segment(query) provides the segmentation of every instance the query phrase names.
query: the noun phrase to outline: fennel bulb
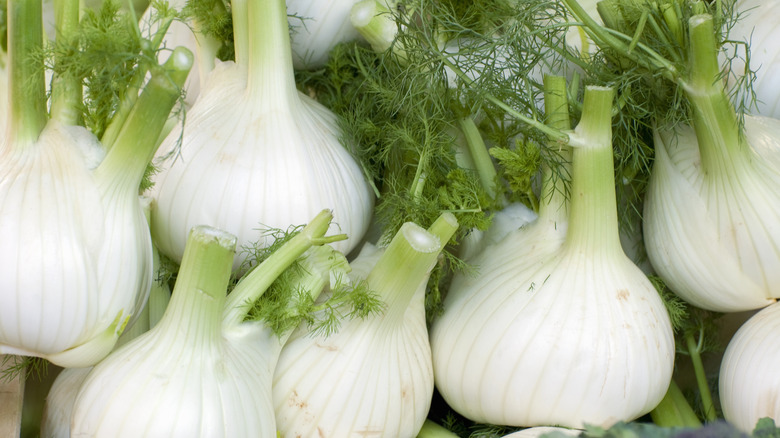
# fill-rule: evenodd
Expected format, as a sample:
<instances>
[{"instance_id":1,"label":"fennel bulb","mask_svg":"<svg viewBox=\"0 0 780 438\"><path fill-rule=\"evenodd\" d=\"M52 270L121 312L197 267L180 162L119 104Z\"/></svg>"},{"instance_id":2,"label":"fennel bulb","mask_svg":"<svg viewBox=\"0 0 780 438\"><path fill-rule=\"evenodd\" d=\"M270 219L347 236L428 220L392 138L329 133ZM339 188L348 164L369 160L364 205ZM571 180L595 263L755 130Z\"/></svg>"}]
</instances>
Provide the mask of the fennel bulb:
<instances>
[{"instance_id":1,"label":"fennel bulb","mask_svg":"<svg viewBox=\"0 0 780 438\"><path fill-rule=\"evenodd\" d=\"M568 139L573 151L569 207L560 197L541 211L537 221L507 235L501 242L488 247L469 262L479 270L475 276L456 275L444 300L443 314L432 323L431 339L436 386L451 408L473 421L514 426L555 425L580 428L587 424L605 426L639 417L652 409L663 397L672 375L674 356L674 340L668 314L658 294L643 272L624 254L619 242L611 137L612 89L587 87L581 121Z\"/></svg>"},{"instance_id":2,"label":"fennel bulb","mask_svg":"<svg viewBox=\"0 0 780 438\"><path fill-rule=\"evenodd\" d=\"M350 23L350 14L352 7L358 0L333 0L329 1L313 0L287 0L286 5L289 25L292 29L291 36L291 44L294 67L300 69L309 69L322 67L327 61L329 52L339 43L357 40L360 35Z\"/></svg>"},{"instance_id":3,"label":"fennel bulb","mask_svg":"<svg viewBox=\"0 0 780 438\"><path fill-rule=\"evenodd\" d=\"M736 114L721 84L712 82L718 74L712 18L706 14L691 18L692 66L691 79L686 82L685 90L693 108L692 126L670 130L661 125L655 128L656 155L644 207L644 235L650 263L658 274L676 294L698 307L719 312L731 312L761 308L780 297L780 163L780 120L744 115L744 129L740 129Z\"/></svg>"},{"instance_id":4,"label":"fennel bulb","mask_svg":"<svg viewBox=\"0 0 780 438\"><path fill-rule=\"evenodd\" d=\"M382 314L346 321L336 333L314 336L301 329L293 334L282 350L274 377L273 389L277 426L282 436L322 436L343 437L367 434L384 437L415 437L427 417L433 392L433 374L424 303L426 284L441 251L457 228L457 222L452 214L446 213L427 230L411 222L405 223L387 247L379 249L368 243L351 264L350 278L355 282L366 281L367 285L386 305Z\"/></svg>"},{"instance_id":5,"label":"fennel bulb","mask_svg":"<svg viewBox=\"0 0 780 438\"><path fill-rule=\"evenodd\" d=\"M272 377L276 361L288 332L279 336L262 320L244 320L252 306L281 272L298 260L302 265L300 277L304 283L293 284L302 293L315 298L327 283L335 265L346 265L345 258L325 244L333 239L323 236L330 224L331 214L324 210L297 234L275 250L271 256L244 277L226 298L237 238L224 231L205 226L194 227L191 232L171 299L162 318L155 327L119 348L94 367L80 388L73 409L71 436L144 437L155 436L178 437L274 437L276 433L271 391Z\"/></svg>"},{"instance_id":6,"label":"fennel bulb","mask_svg":"<svg viewBox=\"0 0 780 438\"><path fill-rule=\"evenodd\" d=\"M358 244L367 229L373 206L373 194L359 166L342 144L335 115L323 106L295 89L287 21L284 2L277 0L250 1L242 0L233 4L236 54L237 62L220 62L204 81L198 100L188 112L181 139L179 129L175 129L160 145L161 154L176 151L168 160L159 160L161 170L156 176L152 194L157 200L152 212L152 231L160 252L177 261L181 259L188 230L196 225L207 224L237 235L239 249L256 242L261 245L269 243L261 228L287 229L291 224L302 223L325 207L334 211L333 227L349 235L348 240L334 244L337 250L347 253ZM236 269L245 258L240 253L233 264Z\"/></svg>"},{"instance_id":7,"label":"fennel bulb","mask_svg":"<svg viewBox=\"0 0 780 438\"><path fill-rule=\"evenodd\" d=\"M43 71L25 57L42 47L41 1L20 0L9 3L9 109L8 127L0 144L0 243L6 250L0 269L0 352L42 357L62 367L82 367L94 364L110 351L128 321L137 314L150 289L152 270L152 248L148 226L138 197L138 188L147 165L153 155L157 136L180 92L178 86L184 80L193 60L187 49L177 50L164 67L157 66L124 124L124 130L108 150L85 128L67 123L70 109L60 90L53 90L52 119L47 116Z\"/></svg>"},{"instance_id":8,"label":"fennel bulb","mask_svg":"<svg viewBox=\"0 0 780 438\"><path fill-rule=\"evenodd\" d=\"M719 396L724 418L745 433L751 433L760 418L769 417L776 421L780 419L780 380L776 372L777 361L780 356L780 344L776 335L780 325L780 303L775 303L761 310L744 323L730 340L722 358L719 374Z\"/></svg>"}]
</instances>

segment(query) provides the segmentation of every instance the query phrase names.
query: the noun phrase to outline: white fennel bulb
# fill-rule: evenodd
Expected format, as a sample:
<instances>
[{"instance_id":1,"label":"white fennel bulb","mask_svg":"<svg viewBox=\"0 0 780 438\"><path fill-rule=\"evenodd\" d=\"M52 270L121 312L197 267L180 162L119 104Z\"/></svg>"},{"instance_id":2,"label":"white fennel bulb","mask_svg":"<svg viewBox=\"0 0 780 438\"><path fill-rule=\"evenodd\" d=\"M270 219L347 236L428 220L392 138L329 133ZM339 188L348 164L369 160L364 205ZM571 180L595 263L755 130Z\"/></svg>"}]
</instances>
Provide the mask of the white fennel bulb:
<instances>
[{"instance_id":1,"label":"white fennel bulb","mask_svg":"<svg viewBox=\"0 0 780 438\"><path fill-rule=\"evenodd\" d=\"M658 293L642 271L624 254L619 242L611 135L612 89L588 86L585 95L582 119L568 140L572 147L571 184L568 220L557 220L566 216L564 203L546 205L550 212L541 212L536 222L511 233L470 261L478 271L475 276L456 275L445 298L443 314L432 323L431 340L436 386L450 407L473 421L525 427L551 425L580 428L586 424L607 426L646 414L661 401L670 382L674 358L674 339L668 314Z\"/></svg>"},{"instance_id":2,"label":"white fennel bulb","mask_svg":"<svg viewBox=\"0 0 780 438\"><path fill-rule=\"evenodd\" d=\"M339 43L357 40L360 36L356 29L351 25L350 14L352 7L358 0L333 0L329 1L313 0L288 0L286 4L289 24L292 29L291 36L291 44L294 66L300 69L309 69L321 67L327 62L329 52Z\"/></svg>"},{"instance_id":3,"label":"white fennel bulb","mask_svg":"<svg viewBox=\"0 0 780 438\"><path fill-rule=\"evenodd\" d=\"M730 40L746 42L749 47L750 68L755 71L756 77L752 84L752 89L756 96L756 103L755 114L769 117L780 118L780 49L776 43L780 37L780 29L777 25L780 14L780 2L760 0L736 0L733 6L739 15L738 19L731 28L728 35ZM734 79L743 75L745 67L744 63L745 55L743 47L735 47L729 55L737 55L731 61L730 68Z\"/></svg>"},{"instance_id":4,"label":"white fennel bulb","mask_svg":"<svg viewBox=\"0 0 780 438\"><path fill-rule=\"evenodd\" d=\"M43 71L24 57L42 47L41 2L21 1L9 6L9 45L10 49L9 77L10 107L7 130L0 142L0 243L6 250L0 270L0 352L41 357L63 367L82 367L94 364L111 350L125 325L139 310L149 291L152 273L152 247L148 225L139 200L138 189L145 170L154 153L156 139L179 93L176 82L182 83L193 59L186 49L177 52L166 66L157 68L125 122L123 131L103 157L105 147L85 128L67 123L67 110L55 93L51 120L46 113Z\"/></svg>"},{"instance_id":5,"label":"white fennel bulb","mask_svg":"<svg viewBox=\"0 0 780 438\"><path fill-rule=\"evenodd\" d=\"M671 130L659 125L655 130L655 157L644 208L644 235L649 259L654 269L675 293L698 307L719 312L736 312L764 307L780 296L780 154L780 121L770 118L745 115L743 130L721 83L712 81L719 75L711 18L699 15L691 21L693 68L684 88L693 109L692 125Z\"/></svg>"},{"instance_id":6,"label":"white fennel bulb","mask_svg":"<svg viewBox=\"0 0 780 438\"><path fill-rule=\"evenodd\" d=\"M294 80L286 15L283 0L235 1L233 8L237 61L218 64L205 80L198 100L188 112L183 133L175 127L160 147L160 154L177 150L167 161L160 161L161 171L156 176L152 194L157 201L152 211L152 225L155 241L162 253L177 261L181 259L188 230L197 225L206 224L225 230L237 236L239 248L252 244L265 244L263 228L287 229L290 225L302 223L326 207L334 212L333 228L348 235L348 240L333 244L337 250L347 253L358 244L368 227L373 205L373 194L358 164L340 141L340 133L335 114L297 90ZM237 268L243 260L240 255L233 264Z\"/></svg>"},{"instance_id":7,"label":"white fennel bulb","mask_svg":"<svg viewBox=\"0 0 780 438\"><path fill-rule=\"evenodd\" d=\"M546 426L539 426L523 429L503 436L503 438L535 438L548 436L548 434L555 433L555 438L560 438L566 436L570 436L575 437L580 435L583 431L579 429L572 429L560 427Z\"/></svg>"},{"instance_id":8,"label":"white fennel bulb","mask_svg":"<svg viewBox=\"0 0 780 438\"><path fill-rule=\"evenodd\" d=\"M775 303L759 311L741 326L729 342L722 359L719 374L719 396L724 418L745 433L751 433L759 419L767 417L780 422L780 378L775 371L780 355L780 340L776 335L780 327L780 303Z\"/></svg>"},{"instance_id":9,"label":"white fennel bulb","mask_svg":"<svg viewBox=\"0 0 780 438\"><path fill-rule=\"evenodd\" d=\"M308 294L314 299L327 283L334 263L347 264L342 256L326 245L330 240L324 237L332 218L329 212L324 211L245 276L226 298L237 238L224 231L205 226L193 227L170 301L161 320L155 327L119 348L94 367L80 388L73 409L71 436L142 437L274 437L276 432L271 390L273 370L288 332L278 336L264 320L245 319L253 305L279 275L297 260L301 263L303 283L293 285L296 293Z\"/></svg>"},{"instance_id":10,"label":"white fennel bulb","mask_svg":"<svg viewBox=\"0 0 780 438\"><path fill-rule=\"evenodd\" d=\"M355 282L366 281L366 285L386 305L382 312L344 322L335 333L315 336L301 330L294 334L282 350L274 377L273 387L277 426L282 436L297 437L347 437L369 435L378 437L399 438L416 436L428 414L433 392L433 375L424 304L426 284L441 251L457 228L454 215L444 214L428 231L412 223L404 224L387 248L377 249L368 243L353 263L350 277Z\"/></svg>"}]
</instances>

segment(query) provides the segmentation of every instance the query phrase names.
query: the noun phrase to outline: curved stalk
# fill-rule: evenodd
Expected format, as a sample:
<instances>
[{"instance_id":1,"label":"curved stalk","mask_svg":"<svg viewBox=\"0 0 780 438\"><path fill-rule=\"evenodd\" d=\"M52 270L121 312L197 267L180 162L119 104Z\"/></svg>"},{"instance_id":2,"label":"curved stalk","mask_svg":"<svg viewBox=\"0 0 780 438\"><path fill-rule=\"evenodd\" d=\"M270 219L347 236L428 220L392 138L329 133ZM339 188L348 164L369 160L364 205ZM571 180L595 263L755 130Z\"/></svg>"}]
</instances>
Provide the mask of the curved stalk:
<instances>
[{"instance_id":1,"label":"curved stalk","mask_svg":"<svg viewBox=\"0 0 780 438\"><path fill-rule=\"evenodd\" d=\"M693 365L701 400L702 406L706 421L712 422L717 419L714 405L700 353L700 348L692 333L688 333L685 337L687 349Z\"/></svg>"}]
</instances>

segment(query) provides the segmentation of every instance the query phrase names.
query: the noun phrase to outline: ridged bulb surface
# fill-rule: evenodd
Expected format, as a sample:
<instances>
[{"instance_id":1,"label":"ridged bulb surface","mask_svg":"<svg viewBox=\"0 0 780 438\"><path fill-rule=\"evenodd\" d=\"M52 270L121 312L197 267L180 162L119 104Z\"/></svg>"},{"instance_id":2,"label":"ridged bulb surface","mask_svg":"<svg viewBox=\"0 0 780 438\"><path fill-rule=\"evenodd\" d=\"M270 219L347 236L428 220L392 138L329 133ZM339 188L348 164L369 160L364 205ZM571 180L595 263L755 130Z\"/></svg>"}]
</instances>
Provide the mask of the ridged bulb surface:
<instances>
[{"instance_id":1,"label":"ridged bulb surface","mask_svg":"<svg viewBox=\"0 0 780 438\"><path fill-rule=\"evenodd\" d=\"M644 207L644 234L648 256L654 269L674 292L687 301L701 308L721 312L734 312L755 309L767 306L780 296L780 141L780 121L770 118L745 116L745 132L751 155L751 160L735 160L732 171L726 177L710 178L700 170L701 159L694 131L690 128L682 128L676 134L656 131L656 155Z\"/></svg>"},{"instance_id":2,"label":"ridged bulb surface","mask_svg":"<svg viewBox=\"0 0 780 438\"><path fill-rule=\"evenodd\" d=\"M336 0L324 2L320 0L287 0L288 19L291 29L291 42L294 66L299 69L310 69L319 68L325 65L328 59L329 52L339 43L357 40L360 36L356 29L351 25L350 17L352 6L360 0Z\"/></svg>"},{"instance_id":3,"label":"ridged bulb surface","mask_svg":"<svg viewBox=\"0 0 780 438\"><path fill-rule=\"evenodd\" d=\"M526 427L554 425L579 428L587 424L605 426L639 417L653 409L665 393L673 369L674 343L668 315L658 294L641 271L624 255L604 252L589 254L565 249L565 226L536 222L506 236L502 241L486 249L471 262L478 271L477 275L456 275L445 299L443 315L432 324L431 339L436 386L448 404L461 415L478 422Z\"/></svg>"},{"instance_id":4,"label":"ridged bulb surface","mask_svg":"<svg viewBox=\"0 0 780 438\"><path fill-rule=\"evenodd\" d=\"M268 347L278 340L258 323L245 323L205 342L183 342L176 330L169 330L162 321L155 328L125 345L94 367L79 391L73 410L71 437L109 437L120 438L165 437L197 438L276 437L271 399L271 373L278 348ZM200 322L197 317L192 319L192 326L181 329L193 333Z\"/></svg>"},{"instance_id":5,"label":"ridged bulb surface","mask_svg":"<svg viewBox=\"0 0 780 438\"><path fill-rule=\"evenodd\" d=\"M776 336L780 328L780 303L775 303L761 310L744 323L731 339L726 349L721 363L719 379L719 395L724 418L745 433L751 433L759 419L766 417L772 418L776 422L780 421L780 377L777 372L777 365L780 360L780 339Z\"/></svg>"},{"instance_id":6,"label":"ridged bulb surface","mask_svg":"<svg viewBox=\"0 0 780 438\"><path fill-rule=\"evenodd\" d=\"M337 332L326 337L308 335L305 330L297 330L283 348L276 369L273 386L277 426L283 437L350 437L365 436L395 438L411 438L416 436L429 412L433 391L433 376L430 347L423 303L424 292L423 288L418 290L400 320L379 315L344 322ZM353 269L350 278L365 278L379 255L370 244L351 265Z\"/></svg>"},{"instance_id":7,"label":"ridged bulb surface","mask_svg":"<svg viewBox=\"0 0 780 438\"><path fill-rule=\"evenodd\" d=\"M286 230L290 227L304 224L323 209L331 209L334 215L331 233L347 233L347 240L334 243L333 247L346 254L359 243L368 226L373 206L373 195L357 163L340 141L335 116L320 104L302 94L299 99L278 106L271 95L266 106L248 102L252 94L246 92L246 72L230 61L218 65L202 88L200 98L188 113L183 132L175 128L158 150L162 153L174 150L181 134L181 151L162 163L163 170L156 176L152 196L157 200L152 212L152 231L161 253L180 261L189 228L205 224L225 230L238 237L238 254L233 267L238 267L242 260L241 248L258 242L262 245L272 242L264 235L268 227Z\"/></svg>"},{"instance_id":8,"label":"ridged bulb surface","mask_svg":"<svg viewBox=\"0 0 780 438\"><path fill-rule=\"evenodd\" d=\"M137 313L151 286L152 266L152 249L148 226L136 191L128 190L122 181L107 181L97 178L93 170L102 157L102 150L96 139L83 128L63 126L51 120L35 143L24 149L4 149L0 164L0 243L5 250L0 270L0 352L44 357L59 365L69 367L92 365L111 349L112 342L97 358L87 354L65 357L59 354L87 343L107 332L115 321L119 323Z\"/></svg>"}]
</instances>

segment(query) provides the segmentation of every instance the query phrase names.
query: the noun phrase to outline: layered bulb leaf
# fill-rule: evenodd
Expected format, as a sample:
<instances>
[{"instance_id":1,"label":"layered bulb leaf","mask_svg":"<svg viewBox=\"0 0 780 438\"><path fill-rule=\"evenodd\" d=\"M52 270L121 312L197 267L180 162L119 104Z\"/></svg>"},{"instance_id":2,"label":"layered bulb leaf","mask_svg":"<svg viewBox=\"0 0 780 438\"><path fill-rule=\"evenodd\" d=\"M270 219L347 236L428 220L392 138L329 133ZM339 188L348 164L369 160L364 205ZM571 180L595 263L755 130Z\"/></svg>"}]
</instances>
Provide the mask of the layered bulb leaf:
<instances>
[{"instance_id":1,"label":"layered bulb leaf","mask_svg":"<svg viewBox=\"0 0 780 438\"><path fill-rule=\"evenodd\" d=\"M403 225L387 248L377 248L367 243L353 263L350 278L356 283L364 281L385 305L381 313L347 321L334 334L313 336L300 328L289 340L282 351L274 377L274 403L278 428L282 436L354 436L366 434L381 437L416 437L428 414L433 392L433 375L424 304L424 296L428 279L442 249L457 228L457 220L448 212L426 230L411 222Z\"/></svg>"},{"instance_id":2,"label":"layered bulb leaf","mask_svg":"<svg viewBox=\"0 0 780 438\"><path fill-rule=\"evenodd\" d=\"M655 159L644 207L644 236L650 262L655 270L675 293L696 306L717 312L733 312L760 308L768 305L780 296L780 168L780 121L769 118L745 115L743 128L720 82L712 82L718 71L715 57L711 16L696 16L691 21L691 41L701 45L693 48L694 57L691 78L684 90L693 107L691 127L683 126L673 130L659 125L655 130Z\"/></svg>"},{"instance_id":3,"label":"layered bulb leaf","mask_svg":"<svg viewBox=\"0 0 780 438\"><path fill-rule=\"evenodd\" d=\"M353 6L358 0L339 0L326 2L315 0L288 0L286 4L289 17L288 21L292 29L291 42L294 66L300 69L311 69L323 67L328 59L328 54L337 44L359 39L359 34L350 22L350 13Z\"/></svg>"},{"instance_id":4,"label":"layered bulb leaf","mask_svg":"<svg viewBox=\"0 0 780 438\"><path fill-rule=\"evenodd\" d=\"M776 421L780 420L780 379L775 371L777 363L780 358L780 340L776 335L780 325L780 304L776 303L761 310L743 324L729 342L721 362L719 381L719 396L724 418L745 433L752 433L759 419L769 417Z\"/></svg>"},{"instance_id":5,"label":"layered bulb leaf","mask_svg":"<svg viewBox=\"0 0 780 438\"><path fill-rule=\"evenodd\" d=\"M42 29L28 24L40 21L40 3L25 1L13 6L9 36L12 53L9 78L11 106L8 117L8 128L0 145L0 243L6 251L0 267L0 352L41 357L63 367L82 367L94 364L112 349L119 335L140 309L149 291L152 273L152 249L149 229L138 194L141 178L153 154L157 136L180 92L175 77L183 81L192 63L192 55L185 49L175 51L166 66L156 68L125 122L122 133L108 150L85 128L67 123L46 114L43 72L24 56L41 47Z\"/></svg>"},{"instance_id":6,"label":"layered bulb leaf","mask_svg":"<svg viewBox=\"0 0 780 438\"><path fill-rule=\"evenodd\" d=\"M472 421L515 426L559 426L580 428L587 424L605 426L639 417L653 409L663 397L672 375L675 345L669 318L661 298L642 271L624 254L619 242L611 137L612 89L588 86L585 95L582 120L569 138L572 150L570 201L548 204L536 221L511 233L469 261L478 271L476 275L456 275L445 299L443 314L432 324L431 341L436 385L449 406Z\"/></svg>"},{"instance_id":7,"label":"layered bulb leaf","mask_svg":"<svg viewBox=\"0 0 780 438\"><path fill-rule=\"evenodd\" d=\"M367 229L373 206L373 194L358 164L341 142L335 115L323 106L297 90L294 81L286 12L283 1L268 0L259 2L241 2L233 8L236 37L236 62L219 63L205 80L198 100L188 112L183 132L175 127L160 148L161 153L174 152L169 160L160 162L162 170L156 177L153 195L157 201L152 213L152 230L161 252L175 260L181 259L188 229L199 224L207 224L230 232L238 237L238 248L257 243L261 245L270 243L264 237L264 228L287 229L290 225L302 223L324 208L334 211L334 230L348 234L348 240L334 244L336 249L346 253L356 246ZM243 261L239 253L233 266L237 267Z\"/></svg>"}]
</instances>

